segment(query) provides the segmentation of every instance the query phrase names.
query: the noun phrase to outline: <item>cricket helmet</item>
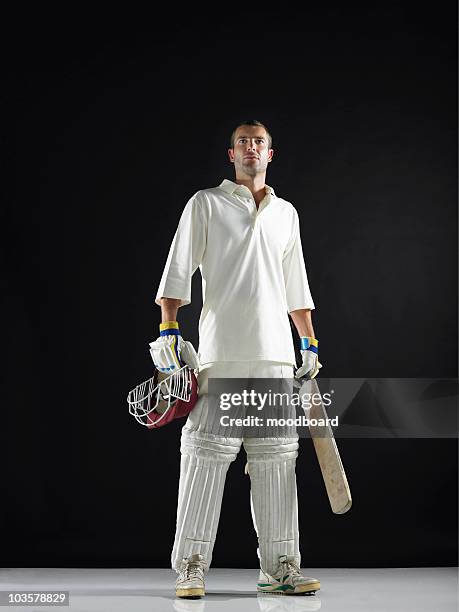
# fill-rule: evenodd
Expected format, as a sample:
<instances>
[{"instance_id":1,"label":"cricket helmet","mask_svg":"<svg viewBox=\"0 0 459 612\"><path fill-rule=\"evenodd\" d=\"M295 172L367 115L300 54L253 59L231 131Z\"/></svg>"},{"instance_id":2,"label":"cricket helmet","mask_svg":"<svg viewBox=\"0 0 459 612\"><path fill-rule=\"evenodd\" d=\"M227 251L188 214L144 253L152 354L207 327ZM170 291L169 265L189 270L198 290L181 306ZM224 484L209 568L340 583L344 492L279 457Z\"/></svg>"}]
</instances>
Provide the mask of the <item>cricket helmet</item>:
<instances>
[{"instance_id":1,"label":"cricket helmet","mask_svg":"<svg viewBox=\"0 0 459 612\"><path fill-rule=\"evenodd\" d=\"M127 398L130 414L141 424L150 429L158 428L167 424L175 419L187 416L194 407L198 399L198 386L196 377L193 370L186 365L170 373L164 373L155 368L154 376L143 382L130 391Z\"/></svg>"}]
</instances>

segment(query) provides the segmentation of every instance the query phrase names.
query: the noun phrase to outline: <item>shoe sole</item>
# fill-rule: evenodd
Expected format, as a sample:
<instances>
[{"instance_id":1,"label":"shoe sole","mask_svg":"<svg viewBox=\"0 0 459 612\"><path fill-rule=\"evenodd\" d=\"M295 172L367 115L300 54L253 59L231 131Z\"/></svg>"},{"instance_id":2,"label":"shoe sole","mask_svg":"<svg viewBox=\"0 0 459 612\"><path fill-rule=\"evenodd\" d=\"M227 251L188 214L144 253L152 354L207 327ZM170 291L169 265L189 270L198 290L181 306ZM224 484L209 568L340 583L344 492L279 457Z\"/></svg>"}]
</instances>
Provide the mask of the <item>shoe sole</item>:
<instances>
[{"instance_id":1,"label":"shoe sole","mask_svg":"<svg viewBox=\"0 0 459 612\"><path fill-rule=\"evenodd\" d=\"M276 594L295 595L308 593L313 594L318 590L320 590L320 583L321 582L317 581L309 584L299 586L294 589L288 585L278 585L267 587L257 587L257 591L263 593Z\"/></svg>"},{"instance_id":2,"label":"shoe sole","mask_svg":"<svg viewBox=\"0 0 459 612\"><path fill-rule=\"evenodd\" d=\"M176 596L182 598L201 597L205 595L205 589L203 588L192 588L188 589L176 589Z\"/></svg>"}]
</instances>

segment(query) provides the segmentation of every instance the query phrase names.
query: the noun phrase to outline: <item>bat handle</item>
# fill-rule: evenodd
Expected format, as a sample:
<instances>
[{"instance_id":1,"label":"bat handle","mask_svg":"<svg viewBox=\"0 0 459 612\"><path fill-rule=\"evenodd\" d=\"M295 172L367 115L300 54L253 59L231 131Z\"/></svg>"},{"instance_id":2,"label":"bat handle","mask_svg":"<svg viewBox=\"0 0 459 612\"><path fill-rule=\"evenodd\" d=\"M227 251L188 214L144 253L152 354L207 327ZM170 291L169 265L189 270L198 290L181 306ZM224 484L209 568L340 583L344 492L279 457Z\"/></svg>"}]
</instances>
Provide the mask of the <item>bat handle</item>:
<instances>
[{"instance_id":1,"label":"bat handle","mask_svg":"<svg viewBox=\"0 0 459 612\"><path fill-rule=\"evenodd\" d=\"M298 389L301 389L304 383L312 379L310 377L309 375L305 375L305 376L298 378L294 377L293 386Z\"/></svg>"}]
</instances>

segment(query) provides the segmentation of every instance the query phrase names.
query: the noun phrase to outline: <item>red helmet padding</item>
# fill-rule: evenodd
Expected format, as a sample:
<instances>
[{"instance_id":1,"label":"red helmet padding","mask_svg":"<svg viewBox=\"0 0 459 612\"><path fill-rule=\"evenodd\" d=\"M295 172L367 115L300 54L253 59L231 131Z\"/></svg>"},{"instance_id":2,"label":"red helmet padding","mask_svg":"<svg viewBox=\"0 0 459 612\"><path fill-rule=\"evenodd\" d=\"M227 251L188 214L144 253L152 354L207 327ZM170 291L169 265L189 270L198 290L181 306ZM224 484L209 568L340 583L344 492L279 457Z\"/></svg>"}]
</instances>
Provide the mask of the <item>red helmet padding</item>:
<instances>
[{"instance_id":1,"label":"red helmet padding","mask_svg":"<svg viewBox=\"0 0 459 612\"><path fill-rule=\"evenodd\" d=\"M149 413L147 417L151 424L146 425L148 429L154 429L166 425L175 419L184 417L188 415L194 407L198 399L198 386L196 377L191 369L190 371L191 377L191 394L188 402L178 399L171 405L165 416L161 418L162 415L155 410Z\"/></svg>"}]
</instances>

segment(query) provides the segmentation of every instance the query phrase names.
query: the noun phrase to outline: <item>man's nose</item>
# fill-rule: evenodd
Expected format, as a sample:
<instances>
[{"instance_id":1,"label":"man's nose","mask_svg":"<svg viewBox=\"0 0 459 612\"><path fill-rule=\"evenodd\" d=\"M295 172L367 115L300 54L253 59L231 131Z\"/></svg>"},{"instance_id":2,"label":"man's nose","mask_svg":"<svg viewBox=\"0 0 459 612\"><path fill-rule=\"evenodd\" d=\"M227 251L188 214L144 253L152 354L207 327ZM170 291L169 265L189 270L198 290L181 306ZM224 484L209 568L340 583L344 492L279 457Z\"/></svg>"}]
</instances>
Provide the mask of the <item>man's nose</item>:
<instances>
[{"instance_id":1,"label":"man's nose","mask_svg":"<svg viewBox=\"0 0 459 612\"><path fill-rule=\"evenodd\" d=\"M247 149L252 151L256 150L256 144L255 139L251 139L253 140L249 140L247 144Z\"/></svg>"}]
</instances>

